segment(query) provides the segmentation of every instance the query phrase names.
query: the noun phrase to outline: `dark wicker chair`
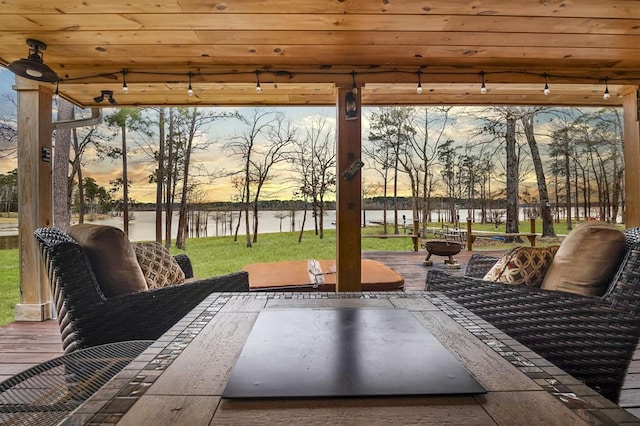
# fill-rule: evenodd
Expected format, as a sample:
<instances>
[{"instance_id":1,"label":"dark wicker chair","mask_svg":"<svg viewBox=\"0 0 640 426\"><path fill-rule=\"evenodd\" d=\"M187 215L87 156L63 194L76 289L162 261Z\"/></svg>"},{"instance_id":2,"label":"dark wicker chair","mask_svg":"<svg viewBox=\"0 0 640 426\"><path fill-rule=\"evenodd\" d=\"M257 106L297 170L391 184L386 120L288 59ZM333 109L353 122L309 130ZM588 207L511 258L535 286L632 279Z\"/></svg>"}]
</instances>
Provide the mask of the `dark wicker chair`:
<instances>
[{"instance_id":1,"label":"dark wicker chair","mask_svg":"<svg viewBox=\"0 0 640 426\"><path fill-rule=\"evenodd\" d=\"M639 227L625 231L627 239L627 251L604 296L600 297L586 297L563 292L554 292L522 286L513 286L485 281L481 279L498 259L475 253L469 262L464 276L452 276L440 271L432 270L427 273L426 287L427 291L439 291L495 326L612 401L616 402L640 335L640 236Z\"/></svg>"},{"instance_id":2,"label":"dark wicker chair","mask_svg":"<svg viewBox=\"0 0 640 426\"><path fill-rule=\"evenodd\" d=\"M249 291L248 273L241 272L205 279L195 280L180 285L149 290L132 294L106 298L99 287L87 257L78 243L61 230L56 228L39 228L34 233L39 246L51 284L52 296L57 311L63 346L66 354L79 349L120 341L137 340L155 340L210 294L216 292ZM177 260L189 278L193 275L190 261L186 255L178 255Z\"/></svg>"}]
</instances>

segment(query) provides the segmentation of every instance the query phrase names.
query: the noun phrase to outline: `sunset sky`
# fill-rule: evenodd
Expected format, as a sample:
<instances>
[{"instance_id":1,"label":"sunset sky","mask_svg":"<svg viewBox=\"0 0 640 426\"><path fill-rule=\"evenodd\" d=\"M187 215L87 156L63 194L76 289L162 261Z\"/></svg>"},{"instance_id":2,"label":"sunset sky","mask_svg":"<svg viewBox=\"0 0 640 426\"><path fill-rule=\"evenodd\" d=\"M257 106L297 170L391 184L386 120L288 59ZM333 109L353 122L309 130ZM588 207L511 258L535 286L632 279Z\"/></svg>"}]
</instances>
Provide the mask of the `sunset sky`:
<instances>
[{"instance_id":1,"label":"sunset sky","mask_svg":"<svg viewBox=\"0 0 640 426\"><path fill-rule=\"evenodd\" d=\"M210 172L223 170L236 171L241 168L240 160L232 157L223 148L224 142L243 131L245 126L239 121L234 119L225 119L214 122L207 131L206 138L216 142L206 150L195 153L192 161ZM148 157L136 143L144 145L146 143L137 135L128 133L128 143L129 178L133 183L130 190L131 199L141 202L155 202L155 186L147 182L153 166ZM99 163L95 156L89 151L85 156L83 172L85 177L92 177L101 185L109 189L109 181L121 177L121 160L106 160ZM314 118L325 117L335 127L336 116L334 107L283 107L271 109L283 112L300 130L300 135L304 135L304 130ZM447 129L447 136L460 143L467 142L478 126L477 120L464 113L479 109L458 107L451 112L456 118L456 123ZM203 194L203 201L233 201L234 193L229 178L220 178L212 182L202 180L199 189ZM295 182L281 182L288 173L288 165L282 165L274 177L274 183L266 186L263 191L263 199L290 199ZM14 117L15 111L13 104L5 99L7 95L15 99L15 93L11 87L14 81L13 74L0 66L0 118ZM368 118L373 109L363 108L362 121L363 143L367 143L368 125ZM16 160L0 158L0 173L5 173L17 168ZM375 172L364 168L362 172L364 186L379 180ZM254 108L211 108L215 111L236 111L245 116L251 116ZM538 141L543 144L547 139L544 126L538 126ZM402 195L408 195L408 184L405 179L400 182ZM114 146L120 146L120 135L107 142ZM107 116L114 110L104 109L104 115ZM112 133L105 128L105 134ZM116 93L116 97L126 95ZM56 118L54 109L54 122Z\"/></svg>"},{"instance_id":2,"label":"sunset sky","mask_svg":"<svg viewBox=\"0 0 640 426\"><path fill-rule=\"evenodd\" d=\"M226 119L214 122L207 133L207 139L216 141L208 150L195 153L192 160L209 171L226 170L238 170L241 163L224 152L223 143L243 130L243 125L238 120ZM136 135L128 134L128 142L129 179L134 182L129 192L132 199L142 202L151 202L155 200L155 186L148 183L148 177L153 169L147 155L136 145L136 141L143 143ZM100 185L110 188L109 181L121 176L121 161L111 161L97 162L94 155L87 152L84 168L85 176L93 177ZM325 116L335 127L335 107L285 107L272 109L282 112L302 130L315 117ZM200 189L206 193L206 199L210 201L231 201L234 195L229 179L222 178L211 182L203 182ZM292 182L267 185L263 192L268 198L287 199L291 197ZM15 93L12 89L14 78L12 73L0 66L0 97L9 96L15 99ZM11 159L0 159L0 173L5 173L18 167L15 158ZM15 113L13 105L3 100L0 104L0 117L13 117ZM211 108L215 111L235 111L247 116L251 116L254 108ZM288 173L285 165L277 172L277 177L283 177ZM109 144L120 147L120 136L116 136ZM105 108L104 115L108 115L113 111Z\"/></svg>"}]
</instances>

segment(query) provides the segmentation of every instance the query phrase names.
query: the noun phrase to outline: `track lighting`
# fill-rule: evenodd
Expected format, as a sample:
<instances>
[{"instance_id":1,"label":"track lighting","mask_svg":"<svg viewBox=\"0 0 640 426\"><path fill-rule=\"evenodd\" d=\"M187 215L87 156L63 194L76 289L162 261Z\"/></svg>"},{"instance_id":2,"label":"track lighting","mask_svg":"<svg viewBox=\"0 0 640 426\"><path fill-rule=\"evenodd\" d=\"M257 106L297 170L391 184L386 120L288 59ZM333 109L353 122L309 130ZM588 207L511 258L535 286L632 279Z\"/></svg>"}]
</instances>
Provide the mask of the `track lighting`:
<instances>
[{"instance_id":1,"label":"track lighting","mask_svg":"<svg viewBox=\"0 0 640 426\"><path fill-rule=\"evenodd\" d=\"M127 94L128 92L128 88L127 84L126 79L127 70L122 70L122 77L123 81L122 90L123 94Z\"/></svg>"},{"instance_id":2,"label":"track lighting","mask_svg":"<svg viewBox=\"0 0 640 426\"><path fill-rule=\"evenodd\" d=\"M96 103L102 103L106 98L111 105L115 105L117 103L113 96L113 91L109 90L102 90L100 96L97 96L93 98Z\"/></svg>"},{"instance_id":3,"label":"track lighting","mask_svg":"<svg viewBox=\"0 0 640 426\"><path fill-rule=\"evenodd\" d=\"M481 86L480 90L481 94L486 94L488 90L487 89L485 82L485 72L481 70L480 74L482 82L481 81Z\"/></svg>"},{"instance_id":4,"label":"track lighting","mask_svg":"<svg viewBox=\"0 0 640 426\"><path fill-rule=\"evenodd\" d=\"M257 70L255 71L256 79L256 92L261 94L262 90L260 83L259 74L260 72Z\"/></svg>"},{"instance_id":5,"label":"track lighting","mask_svg":"<svg viewBox=\"0 0 640 426\"><path fill-rule=\"evenodd\" d=\"M605 77L605 89L603 95L603 99L605 100L609 100L611 96L609 91L608 84L608 77Z\"/></svg>"},{"instance_id":6,"label":"track lighting","mask_svg":"<svg viewBox=\"0 0 640 426\"><path fill-rule=\"evenodd\" d=\"M33 80L53 83L58 81L59 79L58 75L48 66L44 64L42 51L46 50L47 46L46 44L40 41L32 39L27 39L26 42L30 48L28 58L23 58L13 62L8 65L8 69L20 76Z\"/></svg>"},{"instance_id":7,"label":"track lighting","mask_svg":"<svg viewBox=\"0 0 640 426\"><path fill-rule=\"evenodd\" d=\"M545 96L550 94L550 90L548 84L548 76L545 72L544 76L545 80L545 84L544 87L543 92Z\"/></svg>"},{"instance_id":8,"label":"track lighting","mask_svg":"<svg viewBox=\"0 0 640 426\"><path fill-rule=\"evenodd\" d=\"M255 89L258 94L262 92L261 79L263 72L274 77L273 81L266 79L268 87L278 88L278 80L282 75L292 79L294 74L290 71L282 70L258 69L242 71L221 71L211 72L205 71L191 72L160 73L148 70L141 70L121 69L108 74L88 75L53 81L53 83L68 82L98 77L102 78L106 76L117 82L122 77L122 93L126 94L128 90L127 78L129 74L148 75L167 75L167 83L171 84L177 80L184 79L185 73L188 78L188 95L193 97L193 75L199 76L202 81L215 81L219 76L234 75L243 75L246 83L254 76L256 83ZM458 75L469 76L471 83L479 74L481 85L479 89L481 94L486 94L490 91L487 85L487 73L492 75L504 73L521 74L534 79L533 84L539 77L544 77L544 86L541 92L548 96L551 92L549 85L550 74L518 70L484 71L477 71L460 72ZM359 72L364 75L362 85L367 79L366 75L379 74L404 74L405 76L400 81L408 84L413 77L417 80L415 88L417 94L425 93L422 83L422 74L427 75L425 82L430 82L430 76L439 74L437 72L423 71L427 66L420 66L416 69L389 69L363 70ZM322 75L326 77L330 75L342 75L335 79L344 83L350 74L352 83L351 94L357 95L359 89L356 80L356 70L342 72L322 70L318 71L302 71L297 73L302 76ZM608 83L608 77L594 76L592 77L580 77L580 80L590 80L596 85L602 84L604 78L604 91L600 92L604 100L612 99ZM556 80L561 81L575 77L561 74L552 74ZM56 84L54 98L59 94L59 88ZM109 98L95 97L96 102ZM381 77L375 77L371 81L379 81ZM39 50L41 46L36 44L35 47ZM491 84L496 84L495 80L491 80ZM145 79L137 79L134 81L142 81ZM509 84L508 79L504 84ZM492 94L494 89L492 85Z\"/></svg>"}]
</instances>

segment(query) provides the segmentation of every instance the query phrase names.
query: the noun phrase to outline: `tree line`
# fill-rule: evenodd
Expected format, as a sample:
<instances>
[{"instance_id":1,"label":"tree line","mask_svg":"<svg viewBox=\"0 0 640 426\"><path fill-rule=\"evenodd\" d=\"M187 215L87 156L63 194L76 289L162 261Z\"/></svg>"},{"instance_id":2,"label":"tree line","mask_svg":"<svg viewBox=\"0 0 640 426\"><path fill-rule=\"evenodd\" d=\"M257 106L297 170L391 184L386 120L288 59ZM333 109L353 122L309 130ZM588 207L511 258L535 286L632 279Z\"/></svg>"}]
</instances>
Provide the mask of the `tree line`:
<instances>
[{"instance_id":1,"label":"tree line","mask_svg":"<svg viewBox=\"0 0 640 426\"><path fill-rule=\"evenodd\" d=\"M439 107L382 107L367 109L363 145L366 176L363 180L363 199L382 199L384 234L389 223L398 234L398 211L405 207L408 192L414 216L425 228L434 211L446 207L449 221L455 221L458 208L467 208L473 221L496 222L497 210L506 212L506 232L518 232L519 205L538 206L530 212L542 218L544 236L554 235L553 223L562 217L571 229L572 222L592 216L613 222L623 213L624 201L621 111L613 108L583 111L575 108L503 107L477 108ZM86 211L121 210L126 233L132 201L127 193L134 183L129 176L129 161L144 162L147 183L156 184L156 240L170 247L174 209L179 216L176 245L184 249L189 225L189 207L209 203L203 187L221 179L232 183L234 194L231 201L243 208L235 224L234 237L239 240L240 224L245 223L245 243L249 247L258 241L259 210L286 191L291 199L302 204L304 220L298 239L302 238L308 210L316 236L324 237L323 212L333 200L336 184L336 146L335 121L321 115L296 123L279 110L256 108L247 114L204 108L120 108L107 115L102 125L55 132L54 169L54 215L57 226L68 227L71 210L77 210L82 223ZM86 175L90 162L121 163L121 175L109 182L109 190ZM15 126L6 117L2 122L1 152L6 156L15 154ZM215 170L203 166L200 153L223 153L226 163ZM10 186L11 174L0 176L0 200L7 209L11 209ZM236 131L223 139L215 138L217 125L223 120L232 120ZM58 105L58 120L68 120L76 115L73 106L62 101Z\"/></svg>"}]
</instances>

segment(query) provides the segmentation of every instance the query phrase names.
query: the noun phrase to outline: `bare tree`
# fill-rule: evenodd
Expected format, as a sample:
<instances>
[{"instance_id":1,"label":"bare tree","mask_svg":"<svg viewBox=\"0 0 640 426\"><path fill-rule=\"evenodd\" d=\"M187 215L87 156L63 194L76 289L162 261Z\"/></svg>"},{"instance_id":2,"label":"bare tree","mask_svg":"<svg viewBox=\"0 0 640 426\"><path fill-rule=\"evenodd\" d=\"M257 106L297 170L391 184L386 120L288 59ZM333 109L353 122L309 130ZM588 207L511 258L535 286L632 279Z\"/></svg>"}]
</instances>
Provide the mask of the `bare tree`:
<instances>
[{"instance_id":1,"label":"bare tree","mask_svg":"<svg viewBox=\"0 0 640 426\"><path fill-rule=\"evenodd\" d=\"M524 108L520 117L521 122L523 126L525 135L529 146L535 171L539 198L539 205L542 221L542 237L552 237L556 235L553 227L553 217L551 213L549 198L543 164L535 135L534 127L536 114L541 110L536 108Z\"/></svg>"},{"instance_id":2,"label":"bare tree","mask_svg":"<svg viewBox=\"0 0 640 426\"><path fill-rule=\"evenodd\" d=\"M157 166L155 175L156 187L156 204L155 208L156 212L155 221L155 241L162 244L162 212L164 187L165 153L165 128L166 124L165 113L165 107L160 107L158 113L158 139Z\"/></svg>"},{"instance_id":3,"label":"bare tree","mask_svg":"<svg viewBox=\"0 0 640 426\"><path fill-rule=\"evenodd\" d=\"M299 238L300 243L306 222L307 202L311 200L317 234L321 240L324 236L324 218L325 196L335 189L336 145L334 128L324 116L312 119L307 127L304 138L295 141L295 146L290 159L295 171L295 178L298 182L297 193L302 196L304 208L302 223Z\"/></svg>"},{"instance_id":4,"label":"bare tree","mask_svg":"<svg viewBox=\"0 0 640 426\"><path fill-rule=\"evenodd\" d=\"M506 153L507 172L506 181L506 203L507 207L506 212L506 233L519 233L518 198L518 158L516 154L516 122L517 118L514 114L507 113L506 117L505 147Z\"/></svg>"},{"instance_id":5,"label":"bare tree","mask_svg":"<svg viewBox=\"0 0 640 426\"><path fill-rule=\"evenodd\" d=\"M66 231L70 225L70 216L69 171L69 164L71 140L71 129L59 129L55 131L55 145L52 174L53 186L53 221L55 226ZM73 104L60 97L57 104L58 110L58 121L66 120L70 120L74 118L74 108Z\"/></svg>"},{"instance_id":6,"label":"bare tree","mask_svg":"<svg viewBox=\"0 0 640 426\"><path fill-rule=\"evenodd\" d=\"M68 205L72 206L72 196L74 184L77 180L78 192L78 212L79 216L78 223L84 223L85 215L85 205L83 167L84 156L88 146L93 145L98 147L99 160L101 160L106 153L105 149L98 146L97 138L98 132L98 126L93 126L82 135L82 139L79 136L76 128L72 130L72 138L73 158L70 159L71 169L68 179L67 187Z\"/></svg>"},{"instance_id":7,"label":"bare tree","mask_svg":"<svg viewBox=\"0 0 640 426\"><path fill-rule=\"evenodd\" d=\"M121 138L122 179L123 201L123 232L128 235L129 227L129 198L128 159L129 153L127 147L127 130L143 132L148 132L148 122L142 114L140 109L134 108L121 108L106 118L107 124L120 132Z\"/></svg>"},{"instance_id":8,"label":"bare tree","mask_svg":"<svg viewBox=\"0 0 640 426\"><path fill-rule=\"evenodd\" d=\"M418 110L414 108L414 113L410 118L411 125L417 131L408 133L410 146L404 150L405 155L401 158L401 162L406 172L416 180L412 184L414 203L414 218L422 218L422 228L427 229L431 195L434 183L432 170L437 160L438 149L449 137L449 130L454 121L450 116L451 107L425 107Z\"/></svg>"},{"instance_id":9,"label":"bare tree","mask_svg":"<svg viewBox=\"0 0 640 426\"><path fill-rule=\"evenodd\" d=\"M268 110L255 109L250 117L240 116L240 120L246 127L242 133L229 139L225 146L232 154L240 158L243 163L243 179L244 187L242 204L245 215L246 247L252 247L252 243L249 213L251 205L251 187L253 182L252 165L256 149L256 145L260 142L260 138L264 136L268 130L276 121L278 113Z\"/></svg>"},{"instance_id":10,"label":"bare tree","mask_svg":"<svg viewBox=\"0 0 640 426\"><path fill-rule=\"evenodd\" d=\"M10 111L12 111L11 115L0 117L0 158L14 158L17 154L17 120L15 115L17 110L16 98L5 93L1 98L1 101L11 106Z\"/></svg>"},{"instance_id":11,"label":"bare tree","mask_svg":"<svg viewBox=\"0 0 640 426\"><path fill-rule=\"evenodd\" d=\"M264 186L269 180L273 178L273 168L278 164L288 160L290 157L288 150L295 138L297 132L297 128L281 114L277 114L266 129L266 145L256 144L254 154L251 158L251 169L250 173L254 188L253 195L253 243L256 243L258 239L259 207L258 208L261 193Z\"/></svg>"},{"instance_id":12,"label":"bare tree","mask_svg":"<svg viewBox=\"0 0 640 426\"><path fill-rule=\"evenodd\" d=\"M384 154L383 157L388 159L386 167L391 170L393 183L394 217L394 234L399 234L398 205L398 189L400 168L399 170L401 152L405 149L408 143L410 133L415 133L415 129L409 125L408 121L411 112L411 108L380 107L369 116L370 123L370 132L367 139L380 149L388 150L388 154Z\"/></svg>"}]
</instances>

